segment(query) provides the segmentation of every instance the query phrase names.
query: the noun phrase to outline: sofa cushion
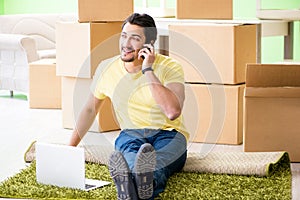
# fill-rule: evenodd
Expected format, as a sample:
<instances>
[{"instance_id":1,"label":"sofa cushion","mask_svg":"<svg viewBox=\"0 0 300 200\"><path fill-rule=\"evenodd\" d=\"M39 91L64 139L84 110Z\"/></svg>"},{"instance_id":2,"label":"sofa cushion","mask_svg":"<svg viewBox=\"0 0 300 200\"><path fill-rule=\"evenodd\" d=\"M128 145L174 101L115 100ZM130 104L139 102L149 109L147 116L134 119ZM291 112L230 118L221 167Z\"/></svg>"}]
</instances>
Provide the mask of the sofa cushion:
<instances>
[{"instance_id":1,"label":"sofa cushion","mask_svg":"<svg viewBox=\"0 0 300 200\"><path fill-rule=\"evenodd\" d=\"M78 19L76 14L18 14L16 15L0 15L0 89L15 90L27 93L29 89L29 84L28 63L32 62L39 59L48 58L56 58L56 44L55 32L56 22L61 21L77 21Z\"/></svg>"},{"instance_id":2,"label":"sofa cushion","mask_svg":"<svg viewBox=\"0 0 300 200\"><path fill-rule=\"evenodd\" d=\"M39 59L52 58L56 58L56 49L50 49L46 50L40 50L37 52L39 57Z\"/></svg>"},{"instance_id":3,"label":"sofa cushion","mask_svg":"<svg viewBox=\"0 0 300 200\"><path fill-rule=\"evenodd\" d=\"M18 14L14 15L0 15L0 33L17 34L29 35L36 40L36 44L37 50L55 49L55 26L57 21L73 21L78 19L76 14Z\"/></svg>"}]
</instances>

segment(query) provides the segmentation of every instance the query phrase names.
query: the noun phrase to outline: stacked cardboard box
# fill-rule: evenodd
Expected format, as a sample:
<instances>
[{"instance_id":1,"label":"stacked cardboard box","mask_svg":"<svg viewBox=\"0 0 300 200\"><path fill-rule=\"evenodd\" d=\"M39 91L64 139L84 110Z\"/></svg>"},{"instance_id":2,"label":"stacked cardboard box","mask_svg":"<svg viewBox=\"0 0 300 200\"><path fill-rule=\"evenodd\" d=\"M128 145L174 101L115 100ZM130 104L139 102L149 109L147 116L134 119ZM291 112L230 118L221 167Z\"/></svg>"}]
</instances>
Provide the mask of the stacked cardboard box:
<instances>
[{"instance_id":1,"label":"stacked cardboard box","mask_svg":"<svg viewBox=\"0 0 300 200\"><path fill-rule=\"evenodd\" d=\"M29 104L30 108L36 108L57 109L61 109L61 78L56 75L56 63L55 59L42 59L29 64L29 89L30 87L29 94Z\"/></svg>"},{"instance_id":2,"label":"stacked cardboard box","mask_svg":"<svg viewBox=\"0 0 300 200\"><path fill-rule=\"evenodd\" d=\"M299 121L300 115L300 65L292 64L249 64L247 67L247 72L245 93L244 116L244 150L248 152L257 151L287 151L292 162L300 162L300 153L299 149L300 133L300 125Z\"/></svg>"},{"instance_id":3,"label":"stacked cardboard box","mask_svg":"<svg viewBox=\"0 0 300 200\"><path fill-rule=\"evenodd\" d=\"M62 95L63 128L74 128L75 122L89 95L91 83L96 70L100 62L106 59L119 54L119 46L118 48L119 35L123 21L126 18L133 12L133 0L114 0L110 1L96 0L78 0L78 22L61 22L57 23L56 33L57 47L57 75L62 76ZM101 107L98 115L90 130L91 131L100 132L120 129L117 122L116 122L112 105L109 99L106 99L104 103Z\"/></svg>"},{"instance_id":4,"label":"stacked cardboard box","mask_svg":"<svg viewBox=\"0 0 300 200\"><path fill-rule=\"evenodd\" d=\"M229 19L233 19L233 0L177 0L176 18L180 19Z\"/></svg>"},{"instance_id":5,"label":"stacked cardboard box","mask_svg":"<svg viewBox=\"0 0 300 200\"><path fill-rule=\"evenodd\" d=\"M57 56L57 75L84 78L92 78L99 63L103 60L119 54L118 42L121 29L122 22L92 22L88 23L68 22L60 22L56 24Z\"/></svg>"},{"instance_id":6,"label":"stacked cardboard box","mask_svg":"<svg viewBox=\"0 0 300 200\"><path fill-rule=\"evenodd\" d=\"M187 24L169 25L169 53L175 58L184 66L185 78L187 82L202 83L231 84L245 83L246 65L248 63L256 63L256 25L238 24L228 24L200 23L198 24Z\"/></svg>"},{"instance_id":7,"label":"stacked cardboard box","mask_svg":"<svg viewBox=\"0 0 300 200\"><path fill-rule=\"evenodd\" d=\"M177 60L182 64L184 71L187 90L183 113L188 122L187 127L192 136L191 139L195 142L201 142L231 144L238 144L242 143L242 132L243 122L242 118L243 104L243 92L245 80L245 69L247 63L256 63L256 25L236 24L219 24L208 23L204 24L181 24L169 26L169 55Z\"/></svg>"},{"instance_id":8,"label":"stacked cardboard box","mask_svg":"<svg viewBox=\"0 0 300 200\"><path fill-rule=\"evenodd\" d=\"M78 10L79 22L105 22L122 21L127 18L127 17L133 13L133 0L108 0L110 1L104 0L78 0Z\"/></svg>"},{"instance_id":9,"label":"stacked cardboard box","mask_svg":"<svg viewBox=\"0 0 300 200\"><path fill-rule=\"evenodd\" d=\"M73 77L62 77L62 98L63 124L64 128L74 128L75 120L78 119L81 110L83 106L87 101L90 94L90 86L92 82L92 79ZM100 109L99 113L91 127L90 131L98 132L102 132L111 130L115 130L119 129L118 124L115 119L112 105L109 98L104 100L104 101Z\"/></svg>"},{"instance_id":10,"label":"stacked cardboard box","mask_svg":"<svg viewBox=\"0 0 300 200\"><path fill-rule=\"evenodd\" d=\"M185 84L186 99L184 105L183 113L186 127L191 135L190 139L194 142L216 143L227 144L239 144L242 142L243 120L242 116L244 84L232 85L202 84L199 83L195 84Z\"/></svg>"}]
</instances>

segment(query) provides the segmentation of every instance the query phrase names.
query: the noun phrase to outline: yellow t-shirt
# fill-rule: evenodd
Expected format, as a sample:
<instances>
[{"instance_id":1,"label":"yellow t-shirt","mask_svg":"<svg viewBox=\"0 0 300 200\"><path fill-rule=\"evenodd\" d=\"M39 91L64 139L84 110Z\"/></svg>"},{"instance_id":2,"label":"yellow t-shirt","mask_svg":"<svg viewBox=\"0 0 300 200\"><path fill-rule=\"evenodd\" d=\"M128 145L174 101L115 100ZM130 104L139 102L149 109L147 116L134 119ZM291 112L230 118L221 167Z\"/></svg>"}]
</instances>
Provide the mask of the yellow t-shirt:
<instances>
[{"instance_id":1,"label":"yellow t-shirt","mask_svg":"<svg viewBox=\"0 0 300 200\"><path fill-rule=\"evenodd\" d=\"M104 99L106 96L110 98L114 107L115 113L121 129L140 129L144 128L170 130L175 129L185 135L185 136L188 141L189 135L183 123L182 115L173 121L168 119L162 112L152 96L148 82L145 76L141 72L135 73L128 73L124 67L124 64L119 55L110 59L101 62L97 69L92 86L92 91L95 97L99 99ZM178 82L184 84L184 76L182 68L178 63L171 58L160 54L156 54L156 59L152 66L155 74L164 86L172 82Z\"/></svg>"}]
</instances>

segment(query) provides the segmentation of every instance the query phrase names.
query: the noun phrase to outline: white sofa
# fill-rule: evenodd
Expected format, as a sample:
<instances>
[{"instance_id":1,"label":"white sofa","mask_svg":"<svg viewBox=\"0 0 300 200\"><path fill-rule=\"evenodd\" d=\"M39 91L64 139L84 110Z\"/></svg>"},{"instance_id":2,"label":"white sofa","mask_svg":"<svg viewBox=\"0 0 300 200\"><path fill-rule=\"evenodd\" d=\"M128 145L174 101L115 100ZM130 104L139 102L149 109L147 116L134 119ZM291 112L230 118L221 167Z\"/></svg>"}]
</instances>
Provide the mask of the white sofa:
<instances>
[{"instance_id":1,"label":"white sofa","mask_svg":"<svg viewBox=\"0 0 300 200\"><path fill-rule=\"evenodd\" d=\"M44 58L56 58L55 31L55 26L57 21L74 21L78 20L77 14L18 14L16 15L0 15L0 89L11 91L11 95L13 95L13 91L18 91L28 93L29 87L29 63Z\"/></svg>"}]
</instances>

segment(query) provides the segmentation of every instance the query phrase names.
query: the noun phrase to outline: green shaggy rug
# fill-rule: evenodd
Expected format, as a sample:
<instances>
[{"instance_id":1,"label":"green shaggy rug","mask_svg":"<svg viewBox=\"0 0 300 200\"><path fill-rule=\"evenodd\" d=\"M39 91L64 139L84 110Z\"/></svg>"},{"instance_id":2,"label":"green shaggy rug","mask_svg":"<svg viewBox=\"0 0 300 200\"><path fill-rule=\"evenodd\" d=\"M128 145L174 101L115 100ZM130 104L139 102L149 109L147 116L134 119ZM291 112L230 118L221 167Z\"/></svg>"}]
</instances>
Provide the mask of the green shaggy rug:
<instances>
[{"instance_id":1,"label":"green shaggy rug","mask_svg":"<svg viewBox=\"0 0 300 200\"><path fill-rule=\"evenodd\" d=\"M179 199L206 199L249 199L258 200L256 199L291 200L291 177L290 164L288 154L284 154L286 155L277 163L271 167L268 176L248 175L234 175L207 173L181 172L174 175L169 179L166 189L157 199L168 200ZM36 181L35 166L35 162L32 162L28 167L0 184L0 197L42 199L116 199L116 190L113 183L107 186L87 192L79 190L63 188L38 184ZM86 176L89 178L111 181L107 166L94 163L86 162Z\"/></svg>"}]
</instances>

